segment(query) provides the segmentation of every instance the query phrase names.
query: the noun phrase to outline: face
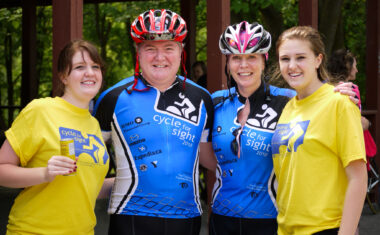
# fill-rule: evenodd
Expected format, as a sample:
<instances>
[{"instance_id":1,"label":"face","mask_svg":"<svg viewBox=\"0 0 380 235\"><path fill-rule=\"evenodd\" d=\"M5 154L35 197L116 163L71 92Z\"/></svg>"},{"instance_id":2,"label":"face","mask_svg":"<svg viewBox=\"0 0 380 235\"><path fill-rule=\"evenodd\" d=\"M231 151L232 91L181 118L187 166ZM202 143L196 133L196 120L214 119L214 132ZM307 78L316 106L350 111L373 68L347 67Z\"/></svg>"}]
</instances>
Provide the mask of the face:
<instances>
[{"instance_id":1,"label":"face","mask_svg":"<svg viewBox=\"0 0 380 235\"><path fill-rule=\"evenodd\" d=\"M356 79L356 75L358 71L357 68L357 64L356 59L354 59L352 67L350 74L348 78L349 81L354 81Z\"/></svg>"},{"instance_id":2,"label":"face","mask_svg":"<svg viewBox=\"0 0 380 235\"><path fill-rule=\"evenodd\" d=\"M199 65L197 66L195 66L193 70L194 76L197 81L203 74L203 71L201 66Z\"/></svg>"},{"instance_id":3,"label":"face","mask_svg":"<svg viewBox=\"0 0 380 235\"><path fill-rule=\"evenodd\" d=\"M308 95L315 91L319 87L321 83L318 78L317 70L322 62L322 55L315 56L314 52L311 50L310 43L306 41L302 40L293 39L289 39L284 41L278 49L280 70L283 77L291 87L295 89L299 95L305 93Z\"/></svg>"},{"instance_id":4,"label":"face","mask_svg":"<svg viewBox=\"0 0 380 235\"><path fill-rule=\"evenodd\" d=\"M88 104L91 99L97 94L101 86L102 82L102 74L100 66L97 63L93 62L89 55L87 51L77 51L74 55L72 59L72 69L70 73L66 77L60 78L65 86L63 98L64 98L75 105L81 106L80 104Z\"/></svg>"},{"instance_id":5,"label":"face","mask_svg":"<svg viewBox=\"0 0 380 235\"><path fill-rule=\"evenodd\" d=\"M261 76L265 67L265 60L263 55L254 53L252 54L244 54L240 55L236 54L234 55L230 55L228 59L228 68L240 91L246 90L249 94L245 94L248 96L252 94L261 84Z\"/></svg>"},{"instance_id":6,"label":"face","mask_svg":"<svg viewBox=\"0 0 380 235\"><path fill-rule=\"evenodd\" d=\"M145 41L138 46L138 50L139 62L143 76L151 85L161 90L167 89L174 81L180 65L181 59L181 48L180 44L174 41Z\"/></svg>"}]
</instances>

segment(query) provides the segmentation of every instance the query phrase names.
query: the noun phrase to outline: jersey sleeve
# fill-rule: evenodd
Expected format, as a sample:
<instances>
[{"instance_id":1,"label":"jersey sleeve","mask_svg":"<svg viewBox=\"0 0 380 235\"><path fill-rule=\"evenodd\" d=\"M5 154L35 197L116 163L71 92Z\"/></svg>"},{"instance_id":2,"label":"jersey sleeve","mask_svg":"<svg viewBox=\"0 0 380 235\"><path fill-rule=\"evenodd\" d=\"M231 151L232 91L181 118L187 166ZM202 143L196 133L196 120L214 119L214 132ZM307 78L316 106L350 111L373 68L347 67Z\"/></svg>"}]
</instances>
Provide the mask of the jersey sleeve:
<instances>
[{"instance_id":1,"label":"jersey sleeve","mask_svg":"<svg viewBox=\"0 0 380 235\"><path fill-rule=\"evenodd\" d=\"M16 154L20 159L21 166L26 166L29 161L36 153L40 147L43 141L40 136L38 130L41 126L45 125L43 116L43 107L36 105L36 102L33 101L25 107L19 114L12 124L11 128L5 132L6 137L12 148Z\"/></svg>"},{"instance_id":2,"label":"jersey sleeve","mask_svg":"<svg viewBox=\"0 0 380 235\"><path fill-rule=\"evenodd\" d=\"M339 111L339 115L337 121L337 140L338 154L342 161L344 168L351 162L355 160L363 159L365 162L365 149L363 133L360 117L361 117L360 112L357 106L350 101L347 97L343 97L344 99L340 100Z\"/></svg>"},{"instance_id":3,"label":"jersey sleeve","mask_svg":"<svg viewBox=\"0 0 380 235\"><path fill-rule=\"evenodd\" d=\"M202 133L201 143L202 142L211 142L212 140L212 132L214 117L214 109L211 97L209 93L208 92L204 99L204 104L206 109L207 115L205 127Z\"/></svg>"}]
</instances>

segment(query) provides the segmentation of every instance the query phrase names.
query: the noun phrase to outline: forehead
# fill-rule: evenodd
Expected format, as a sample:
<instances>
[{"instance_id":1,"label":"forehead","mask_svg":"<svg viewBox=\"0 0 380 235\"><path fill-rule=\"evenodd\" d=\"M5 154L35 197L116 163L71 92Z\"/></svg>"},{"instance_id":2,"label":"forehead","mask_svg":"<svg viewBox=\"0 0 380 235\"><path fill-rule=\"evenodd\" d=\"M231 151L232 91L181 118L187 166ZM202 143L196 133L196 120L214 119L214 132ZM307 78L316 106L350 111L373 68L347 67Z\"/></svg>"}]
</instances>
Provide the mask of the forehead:
<instances>
[{"instance_id":1,"label":"forehead","mask_svg":"<svg viewBox=\"0 0 380 235\"><path fill-rule=\"evenodd\" d=\"M294 39L287 39L280 45L279 50L279 55L296 54L313 53L311 48L311 44L307 41L306 40Z\"/></svg>"},{"instance_id":2,"label":"forehead","mask_svg":"<svg viewBox=\"0 0 380 235\"><path fill-rule=\"evenodd\" d=\"M180 48L180 43L179 43L175 41L167 40L169 41L152 41L146 40L139 44L139 48L152 47L158 47L156 48L163 47L176 47Z\"/></svg>"},{"instance_id":3,"label":"forehead","mask_svg":"<svg viewBox=\"0 0 380 235\"><path fill-rule=\"evenodd\" d=\"M73 64L77 63L88 62L92 62L92 60L89 54L86 50L79 50L75 52L72 58L72 62Z\"/></svg>"}]
</instances>

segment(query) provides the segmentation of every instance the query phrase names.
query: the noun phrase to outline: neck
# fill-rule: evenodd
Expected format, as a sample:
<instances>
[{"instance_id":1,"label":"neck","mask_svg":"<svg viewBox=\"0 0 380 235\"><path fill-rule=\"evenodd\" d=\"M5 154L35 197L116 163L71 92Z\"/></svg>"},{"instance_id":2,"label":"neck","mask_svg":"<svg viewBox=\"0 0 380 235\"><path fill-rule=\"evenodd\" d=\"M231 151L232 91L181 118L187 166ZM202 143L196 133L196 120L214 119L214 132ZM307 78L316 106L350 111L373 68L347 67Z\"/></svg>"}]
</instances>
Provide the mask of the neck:
<instances>
[{"instance_id":1,"label":"neck","mask_svg":"<svg viewBox=\"0 0 380 235\"><path fill-rule=\"evenodd\" d=\"M261 80L258 81L260 82L258 82L253 85L249 87L245 87L241 86L238 85L239 94L243 96L244 97L248 98L249 97L259 88L261 84Z\"/></svg>"},{"instance_id":2,"label":"neck","mask_svg":"<svg viewBox=\"0 0 380 235\"><path fill-rule=\"evenodd\" d=\"M297 94L297 99L300 100L305 98L311 95L323 85L323 82L316 78L313 82L306 87L304 88L299 89L297 90L296 88Z\"/></svg>"},{"instance_id":3,"label":"neck","mask_svg":"<svg viewBox=\"0 0 380 235\"><path fill-rule=\"evenodd\" d=\"M85 109L89 109L89 104L90 100L82 100L76 99L73 97L67 94L64 94L61 98L73 105L80 108Z\"/></svg>"}]
</instances>

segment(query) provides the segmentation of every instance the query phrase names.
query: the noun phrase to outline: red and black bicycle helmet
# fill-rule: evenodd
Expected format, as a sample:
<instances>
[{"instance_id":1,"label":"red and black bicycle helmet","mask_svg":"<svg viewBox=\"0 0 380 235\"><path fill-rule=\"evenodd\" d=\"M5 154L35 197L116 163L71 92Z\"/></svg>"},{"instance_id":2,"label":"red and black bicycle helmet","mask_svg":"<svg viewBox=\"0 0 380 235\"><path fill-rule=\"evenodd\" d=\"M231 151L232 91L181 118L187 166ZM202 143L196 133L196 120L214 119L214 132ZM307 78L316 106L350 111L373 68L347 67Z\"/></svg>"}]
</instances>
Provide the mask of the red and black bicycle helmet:
<instances>
[{"instance_id":1,"label":"red and black bicycle helmet","mask_svg":"<svg viewBox=\"0 0 380 235\"><path fill-rule=\"evenodd\" d=\"M156 41L161 41L172 40L181 43L182 47L184 46L183 42L187 35L187 30L186 23L181 16L176 13L172 11L167 9L163 9L159 10L151 9L140 14L133 22L131 26L131 35L136 44L142 43L142 42L147 40ZM136 54L135 81L132 90L136 90L137 81L139 74L139 69L138 54ZM182 66L185 73L183 87L185 83L187 73L185 67L185 52L183 49L182 56Z\"/></svg>"},{"instance_id":2,"label":"red and black bicycle helmet","mask_svg":"<svg viewBox=\"0 0 380 235\"><path fill-rule=\"evenodd\" d=\"M187 31L186 23L181 16L174 12L170 10L165 9L157 10L152 9L141 14L135 19L131 26L131 35L133 39L136 43L140 43L146 40L173 40L182 43L186 37Z\"/></svg>"}]
</instances>

